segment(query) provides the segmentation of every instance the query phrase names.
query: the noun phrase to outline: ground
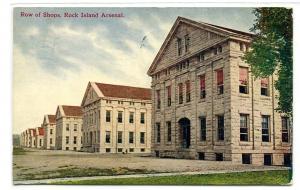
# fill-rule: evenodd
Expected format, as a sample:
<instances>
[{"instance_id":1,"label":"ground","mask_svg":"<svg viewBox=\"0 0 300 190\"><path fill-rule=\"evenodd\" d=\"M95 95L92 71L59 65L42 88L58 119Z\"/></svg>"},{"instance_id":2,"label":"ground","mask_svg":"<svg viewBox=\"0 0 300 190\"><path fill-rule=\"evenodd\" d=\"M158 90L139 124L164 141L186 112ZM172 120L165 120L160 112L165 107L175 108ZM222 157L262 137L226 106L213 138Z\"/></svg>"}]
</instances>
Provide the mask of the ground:
<instances>
[{"instance_id":1,"label":"ground","mask_svg":"<svg viewBox=\"0 0 300 190\"><path fill-rule=\"evenodd\" d=\"M176 173L176 176L161 176L161 180L156 177L151 177L149 184L161 184L172 184L169 179L174 179L173 184L186 184L186 180L193 184L209 184L204 175L198 181L199 175L195 175L190 178L186 174L183 178L178 174L187 172L198 173L233 172L242 172L247 171L249 173L231 174L218 174L220 179L227 179L227 184L231 184L229 178L235 179L241 175L240 178L249 179L252 174L248 171L258 170L280 170L284 169L283 167L267 166L259 166L236 164L226 161L219 162L213 161L174 159L169 159L155 158L148 155L126 154L100 154L79 152L67 151L47 150L28 149L24 150L18 150L14 151L13 160L13 177L15 182L22 181L58 178L66 178L77 181L75 177L100 176L137 175L143 174L170 173ZM268 180L274 184L285 184L289 182L288 178L290 175L286 169L285 171L268 171L271 173L257 173L258 176L266 176L266 180ZM139 179L109 179L115 181L110 183L119 184L129 184L127 183L145 184L141 178ZM94 181L88 181L88 184L111 184L107 181ZM251 184L256 184L252 181L247 181ZM183 181L175 180L177 178ZM218 183L213 181L210 183ZM80 183L78 181L74 183ZM231 181L234 185L234 181Z\"/></svg>"}]
</instances>

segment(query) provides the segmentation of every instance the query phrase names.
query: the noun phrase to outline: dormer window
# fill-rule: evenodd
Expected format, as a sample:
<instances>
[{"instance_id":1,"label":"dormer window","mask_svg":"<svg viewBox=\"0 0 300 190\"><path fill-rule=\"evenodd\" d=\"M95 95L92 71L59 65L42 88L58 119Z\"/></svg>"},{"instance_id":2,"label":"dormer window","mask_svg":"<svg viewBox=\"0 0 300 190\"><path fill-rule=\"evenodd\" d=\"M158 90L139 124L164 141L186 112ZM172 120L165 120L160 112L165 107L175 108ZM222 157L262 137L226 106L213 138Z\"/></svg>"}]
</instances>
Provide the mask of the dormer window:
<instances>
[{"instance_id":1,"label":"dormer window","mask_svg":"<svg viewBox=\"0 0 300 190\"><path fill-rule=\"evenodd\" d=\"M190 39L189 35L185 35L184 37L185 43L185 52L188 52L190 45Z\"/></svg>"},{"instance_id":2,"label":"dormer window","mask_svg":"<svg viewBox=\"0 0 300 190\"><path fill-rule=\"evenodd\" d=\"M182 54L182 39L181 38L177 38L177 50L178 56L181 56Z\"/></svg>"}]
</instances>

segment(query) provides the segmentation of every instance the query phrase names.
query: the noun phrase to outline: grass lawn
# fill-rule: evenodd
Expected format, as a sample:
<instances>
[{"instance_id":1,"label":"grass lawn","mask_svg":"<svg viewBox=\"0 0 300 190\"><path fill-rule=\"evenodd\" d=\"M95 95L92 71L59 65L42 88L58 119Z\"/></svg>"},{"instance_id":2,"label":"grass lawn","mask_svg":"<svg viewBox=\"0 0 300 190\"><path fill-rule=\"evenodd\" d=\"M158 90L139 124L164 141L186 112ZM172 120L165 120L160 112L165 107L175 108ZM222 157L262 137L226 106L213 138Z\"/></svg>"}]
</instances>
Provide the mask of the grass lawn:
<instances>
[{"instance_id":1,"label":"grass lawn","mask_svg":"<svg viewBox=\"0 0 300 190\"><path fill-rule=\"evenodd\" d=\"M19 147L14 147L13 150L13 155L25 155L27 151L28 152L32 152L33 151L29 151Z\"/></svg>"},{"instance_id":2,"label":"grass lawn","mask_svg":"<svg viewBox=\"0 0 300 190\"><path fill-rule=\"evenodd\" d=\"M237 173L217 174L195 175L183 175L175 176L153 177L134 178L114 179L87 180L77 181L71 181L56 183L54 184L79 185L284 185L288 184L291 180L292 174L291 170L280 170L276 171L267 171L247 172Z\"/></svg>"}]
</instances>

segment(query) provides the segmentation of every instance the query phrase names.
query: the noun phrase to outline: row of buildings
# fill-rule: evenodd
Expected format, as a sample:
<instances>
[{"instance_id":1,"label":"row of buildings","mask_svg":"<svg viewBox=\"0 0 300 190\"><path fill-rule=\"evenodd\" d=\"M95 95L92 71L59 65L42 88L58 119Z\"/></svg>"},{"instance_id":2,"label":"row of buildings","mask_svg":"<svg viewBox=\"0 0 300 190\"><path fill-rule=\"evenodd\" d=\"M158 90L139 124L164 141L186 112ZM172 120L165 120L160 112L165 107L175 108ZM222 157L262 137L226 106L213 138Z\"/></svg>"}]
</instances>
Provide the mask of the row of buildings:
<instances>
[{"instance_id":1,"label":"row of buildings","mask_svg":"<svg viewBox=\"0 0 300 190\"><path fill-rule=\"evenodd\" d=\"M65 106L58 106L56 116L45 116L43 126L45 132L44 139L44 147L48 149L79 150L102 153L107 152L151 152L153 156L164 157L222 161L223 160L246 164L269 165L290 165L292 161L292 136L291 119L275 110L278 104L276 97L278 93L274 87L276 75L258 79L253 77L249 65L243 61L242 57L249 47L254 35L249 33L184 18L178 17L152 63L147 74L152 78L151 89L146 89L98 83L89 83L80 107L72 108ZM51 137L48 129L52 124L55 136ZM33 135L30 129L25 134ZM76 143L81 144L77 146L69 146ZM51 147L49 139L53 139ZM64 111L68 108L73 111Z\"/></svg>"}]
</instances>

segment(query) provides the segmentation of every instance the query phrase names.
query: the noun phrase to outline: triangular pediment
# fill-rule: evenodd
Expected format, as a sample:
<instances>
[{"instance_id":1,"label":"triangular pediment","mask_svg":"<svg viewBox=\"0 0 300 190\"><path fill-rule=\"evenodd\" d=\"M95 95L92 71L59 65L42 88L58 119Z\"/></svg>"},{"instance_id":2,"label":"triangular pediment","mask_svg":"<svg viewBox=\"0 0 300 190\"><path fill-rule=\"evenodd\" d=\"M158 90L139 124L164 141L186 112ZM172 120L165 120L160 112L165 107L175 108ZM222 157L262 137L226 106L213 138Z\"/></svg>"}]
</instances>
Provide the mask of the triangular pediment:
<instances>
[{"instance_id":1,"label":"triangular pediment","mask_svg":"<svg viewBox=\"0 0 300 190\"><path fill-rule=\"evenodd\" d=\"M81 106L87 105L97 100L101 97L103 97L103 95L95 84L94 82L89 82L87 87L82 101Z\"/></svg>"}]
</instances>

